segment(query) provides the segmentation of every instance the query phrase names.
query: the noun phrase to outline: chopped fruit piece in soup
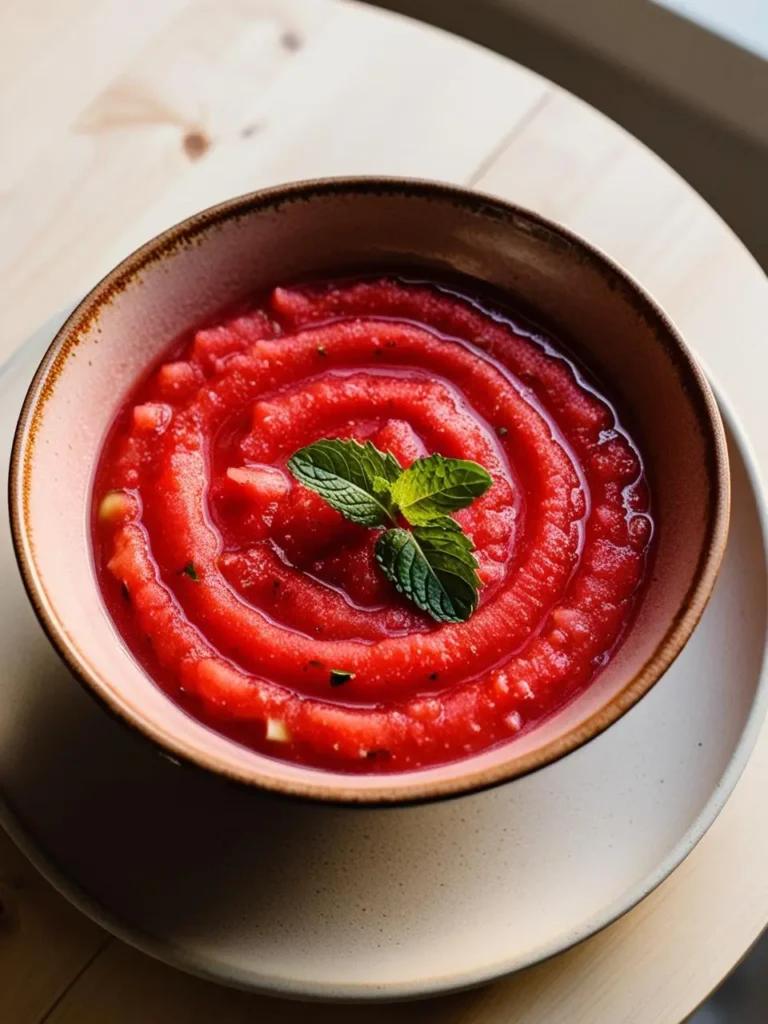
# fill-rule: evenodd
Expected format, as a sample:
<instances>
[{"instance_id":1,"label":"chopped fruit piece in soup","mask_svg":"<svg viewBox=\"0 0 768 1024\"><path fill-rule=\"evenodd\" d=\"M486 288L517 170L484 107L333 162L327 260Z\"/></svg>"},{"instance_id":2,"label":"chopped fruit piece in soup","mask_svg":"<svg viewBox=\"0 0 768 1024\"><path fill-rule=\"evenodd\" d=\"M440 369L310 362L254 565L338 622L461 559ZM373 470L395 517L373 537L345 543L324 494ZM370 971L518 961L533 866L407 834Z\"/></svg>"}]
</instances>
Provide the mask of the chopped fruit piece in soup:
<instances>
[{"instance_id":1,"label":"chopped fruit piece in soup","mask_svg":"<svg viewBox=\"0 0 768 1024\"><path fill-rule=\"evenodd\" d=\"M266 724L266 740L282 743L289 743L291 739L290 733L285 723L277 719L269 718Z\"/></svg>"},{"instance_id":2,"label":"chopped fruit piece in soup","mask_svg":"<svg viewBox=\"0 0 768 1024\"><path fill-rule=\"evenodd\" d=\"M259 308L229 316L182 338L136 389L117 417L99 460L94 489L93 532L97 569L107 606L130 649L156 683L187 712L212 728L269 756L350 774L412 771L470 756L524 735L590 685L615 651L631 621L647 571L654 527L641 454L598 381L589 380L556 341L471 294L387 277L276 288Z\"/></svg>"},{"instance_id":3,"label":"chopped fruit piece in soup","mask_svg":"<svg viewBox=\"0 0 768 1024\"><path fill-rule=\"evenodd\" d=\"M99 521L103 523L116 522L130 514L132 507L131 498L123 491L113 490L107 492L101 500L98 509L98 515Z\"/></svg>"}]
</instances>

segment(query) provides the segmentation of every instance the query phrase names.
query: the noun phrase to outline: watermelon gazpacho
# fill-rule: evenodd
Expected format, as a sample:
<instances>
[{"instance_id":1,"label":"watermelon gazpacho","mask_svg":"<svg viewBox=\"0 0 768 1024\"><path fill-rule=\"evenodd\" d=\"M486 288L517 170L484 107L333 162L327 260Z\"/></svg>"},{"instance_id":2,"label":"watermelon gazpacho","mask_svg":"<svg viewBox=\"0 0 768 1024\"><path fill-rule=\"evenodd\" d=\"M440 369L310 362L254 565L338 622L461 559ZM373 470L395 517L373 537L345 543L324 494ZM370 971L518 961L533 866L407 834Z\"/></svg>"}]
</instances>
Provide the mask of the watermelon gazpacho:
<instances>
[{"instance_id":1,"label":"watermelon gazpacho","mask_svg":"<svg viewBox=\"0 0 768 1024\"><path fill-rule=\"evenodd\" d=\"M130 649L156 683L190 714L220 732L267 755L321 768L357 773L407 771L465 758L529 731L589 685L622 641L646 575L654 526L641 454L600 386L553 339L489 303L445 286L386 277L276 287L264 302L191 333L145 376L119 413L103 448L95 478L93 528L96 565L106 605Z\"/></svg>"}]
</instances>

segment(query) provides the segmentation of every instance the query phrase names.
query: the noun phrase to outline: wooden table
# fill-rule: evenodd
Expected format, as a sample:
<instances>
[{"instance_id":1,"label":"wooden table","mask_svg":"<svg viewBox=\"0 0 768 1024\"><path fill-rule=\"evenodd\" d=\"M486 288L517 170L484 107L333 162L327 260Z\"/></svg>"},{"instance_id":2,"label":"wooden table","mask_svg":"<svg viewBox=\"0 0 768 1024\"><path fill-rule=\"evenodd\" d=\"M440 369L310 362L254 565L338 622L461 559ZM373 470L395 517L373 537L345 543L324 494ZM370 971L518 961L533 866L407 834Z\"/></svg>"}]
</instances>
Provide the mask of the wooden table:
<instances>
[{"instance_id":1,"label":"wooden table","mask_svg":"<svg viewBox=\"0 0 768 1024\"><path fill-rule=\"evenodd\" d=\"M752 340L756 358L764 357L768 322L768 283L757 265L723 223L666 165L596 112L521 67L449 36L368 7L316 0L0 0L0 357L8 356L38 324L84 290L121 257L160 228L225 197L284 180L337 173L381 173L425 176L466 183L530 205L582 232L629 268L658 297L705 360L737 330ZM653 895L611 928L563 956L483 990L408 1007L369 1007L368 1021L455 1024L680 1024L743 956L768 921L768 831L764 796L768 779L768 730L764 732L748 768L720 819L690 857ZM64 902L0 832L0 1020L5 1024L194 1024L277 1020L353 1023L360 1009L300 1006L223 990L160 965L109 937ZM757 400L738 409L758 448L768 441L764 411ZM732 393L739 369L720 371L720 384Z\"/></svg>"}]
</instances>

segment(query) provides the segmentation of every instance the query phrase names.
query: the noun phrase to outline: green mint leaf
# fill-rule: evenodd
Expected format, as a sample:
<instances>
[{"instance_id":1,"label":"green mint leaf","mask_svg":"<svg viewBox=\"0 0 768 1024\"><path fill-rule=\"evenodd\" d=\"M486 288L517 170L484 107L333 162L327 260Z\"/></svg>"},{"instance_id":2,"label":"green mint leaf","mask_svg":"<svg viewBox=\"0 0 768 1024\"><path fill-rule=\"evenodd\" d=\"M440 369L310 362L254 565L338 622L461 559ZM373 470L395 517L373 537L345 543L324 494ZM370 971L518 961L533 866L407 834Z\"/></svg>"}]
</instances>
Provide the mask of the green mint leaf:
<instances>
[{"instance_id":1,"label":"green mint leaf","mask_svg":"<svg viewBox=\"0 0 768 1024\"><path fill-rule=\"evenodd\" d=\"M188 576L191 580L195 582L199 582L199 577L194 565L194 563L190 561L180 572L179 575L184 575Z\"/></svg>"},{"instance_id":2,"label":"green mint leaf","mask_svg":"<svg viewBox=\"0 0 768 1024\"><path fill-rule=\"evenodd\" d=\"M298 481L321 496L335 509L351 521L367 526L378 526L394 520L394 510L390 494L390 486L402 474L402 468L392 454L380 452L369 440L363 445L353 440L328 439L318 441L297 451L288 461L287 467Z\"/></svg>"},{"instance_id":3,"label":"green mint leaf","mask_svg":"<svg viewBox=\"0 0 768 1024\"><path fill-rule=\"evenodd\" d=\"M342 685L354 678L355 673L343 670L335 669L330 669L330 685L333 687Z\"/></svg>"},{"instance_id":4,"label":"green mint leaf","mask_svg":"<svg viewBox=\"0 0 768 1024\"><path fill-rule=\"evenodd\" d=\"M409 522L416 525L425 524L435 519L468 506L491 486L492 479L486 470L475 462L459 459L445 458L438 453L416 461L391 485L392 498Z\"/></svg>"},{"instance_id":5,"label":"green mint leaf","mask_svg":"<svg viewBox=\"0 0 768 1024\"><path fill-rule=\"evenodd\" d=\"M437 621L446 622L461 622L469 618L477 606L480 582L472 543L453 519L443 516L421 525L414 525L412 532L401 528L388 529L377 541L375 555L385 575L395 584L396 588Z\"/></svg>"}]
</instances>

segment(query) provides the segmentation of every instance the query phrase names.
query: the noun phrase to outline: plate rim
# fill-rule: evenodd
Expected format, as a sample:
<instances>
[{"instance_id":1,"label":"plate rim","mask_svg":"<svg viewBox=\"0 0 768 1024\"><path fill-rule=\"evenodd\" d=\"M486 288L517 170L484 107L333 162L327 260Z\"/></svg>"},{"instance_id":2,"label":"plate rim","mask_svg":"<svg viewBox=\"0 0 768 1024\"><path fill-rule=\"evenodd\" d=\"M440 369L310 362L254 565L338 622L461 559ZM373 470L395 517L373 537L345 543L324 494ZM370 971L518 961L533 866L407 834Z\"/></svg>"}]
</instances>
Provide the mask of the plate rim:
<instances>
[{"instance_id":1,"label":"plate rim","mask_svg":"<svg viewBox=\"0 0 768 1024\"><path fill-rule=\"evenodd\" d=\"M286 977L268 977L240 968L229 968L226 974L211 968L210 961L191 955L181 947L165 943L137 926L128 926L59 869L0 790L0 825L39 872L69 903L113 937L171 967L220 985L263 995L318 1002L394 1002L428 998L474 988L544 962L568 950L609 927L644 900L674 872L704 837L723 809L747 765L768 710L768 619L765 625L761 666L754 697L742 730L725 769L704 806L684 834L650 874L610 904L584 920L581 926L527 951L524 956L507 957L480 968L408 982L378 984L369 982L336 984L300 981ZM754 496L764 551L768 554L768 503L756 453L717 376L696 356L714 391L723 418L743 461L749 486ZM76 303L47 320L0 367L0 389L7 374L22 362L36 342L52 337ZM763 573L768 579L768 565L764 559ZM472 793L459 799L472 799Z\"/></svg>"},{"instance_id":2,"label":"plate rim","mask_svg":"<svg viewBox=\"0 0 768 1024\"><path fill-rule=\"evenodd\" d=\"M22 405L11 451L8 497L13 548L28 597L45 633L74 676L104 707L177 760L253 788L330 805L399 807L455 798L490 789L539 770L590 743L642 699L677 658L696 627L711 597L727 543L730 512L730 477L724 426L708 379L672 318L631 272L602 249L566 225L530 207L468 186L420 177L343 175L286 182L232 197L207 208L164 230L125 258L89 291L54 337L35 372ZM514 745L501 745L496 759L479 750L456 765L430 766L401 774L358 776L353 784L345 773L300 772L288 779L258 752L237 764L223 749L202 751L192 735L183 735L137 705L86 653L60 612L45 581L42 564L36 556L30 499L36 437L45 420L46 395L59 377L57 373L81 341L91 319L146 266L166 257L172 259L188 239L203 238L238 219L299 202L319 202L380 197L418 203L425 201L451 206L470 216L507 222L522 235L548 237L544 247L550 249L555 238L573 248L611 290L618 289L641 319L654 321L656 338L673 363L708 449L704 456L709 480L705 536L690 584L675 614L668 617L665 633L614 696L576 713L570 728L516 754ZM200 735L199 723L191 722L192 733Z\"/></svg>"}]
</instances>

